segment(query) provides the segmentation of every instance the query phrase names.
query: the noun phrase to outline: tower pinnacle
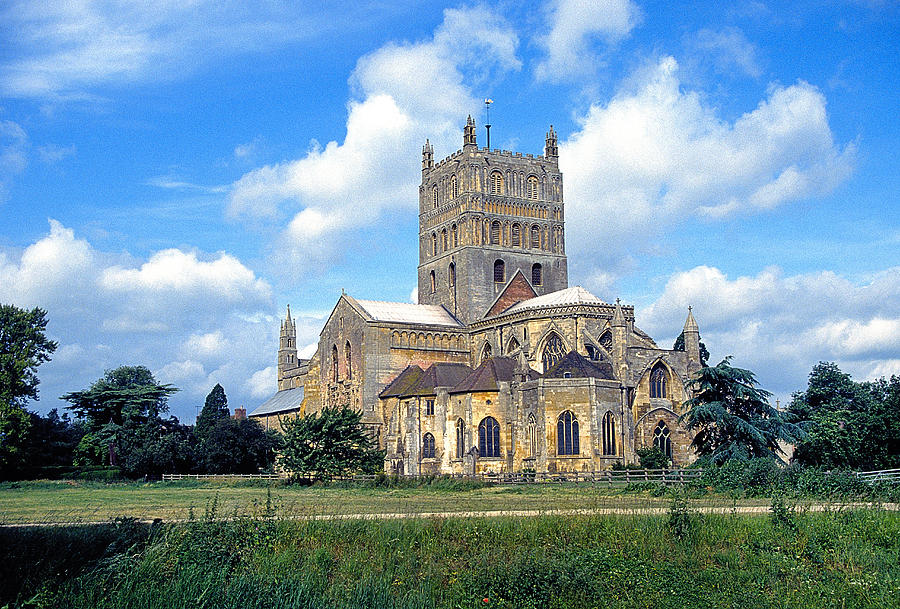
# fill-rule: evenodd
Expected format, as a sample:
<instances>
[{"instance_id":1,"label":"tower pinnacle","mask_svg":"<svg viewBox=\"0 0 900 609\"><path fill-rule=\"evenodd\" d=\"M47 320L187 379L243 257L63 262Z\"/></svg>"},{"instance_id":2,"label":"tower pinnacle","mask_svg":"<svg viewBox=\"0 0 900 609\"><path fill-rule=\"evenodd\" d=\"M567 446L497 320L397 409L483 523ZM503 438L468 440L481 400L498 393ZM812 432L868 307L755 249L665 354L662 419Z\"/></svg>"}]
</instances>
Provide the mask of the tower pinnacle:
<instances>
[{"instance_id":1,"label":"tower pinnacle","mask_svg":"<svg viewBox=\"0 0 900 609\"><path fill-rule=\"evenodd\" d=\"M475 121L471 115L469 115L464 130L464 142L463 144L464 148L475 147L477 148L476 132Z\"/></svg>"}]
</instances>

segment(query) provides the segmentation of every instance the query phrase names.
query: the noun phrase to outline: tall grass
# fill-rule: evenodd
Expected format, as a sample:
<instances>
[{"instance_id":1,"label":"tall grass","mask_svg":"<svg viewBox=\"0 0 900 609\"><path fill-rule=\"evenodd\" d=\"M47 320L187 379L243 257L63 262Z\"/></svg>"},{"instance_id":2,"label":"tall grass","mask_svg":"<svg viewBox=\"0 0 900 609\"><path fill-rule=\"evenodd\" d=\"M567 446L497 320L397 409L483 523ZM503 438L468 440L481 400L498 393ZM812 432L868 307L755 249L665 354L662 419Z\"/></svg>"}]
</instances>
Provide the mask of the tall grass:
<instances>
[{"instance_id":1,"label":"tall grass","mask_svg":"<svg viewBox=\"0 0 900 609\"><path fill-rule=\"evenodd\" d=\"M876 510L799 513L774 505L770 518L696 514L686 496L675 497L670 514L657 516L409 519L386 521L291 521L268 518L222 521L212 502L203 517L187 524L162 526L115 537L116 526L7 533L0 561L36 561L40 576L1 590L0 606L98 608L249 608L576 607L900 607L900 514ZM74 552L93 553L85 567L56 563L40 543L52 545L72 535ZM33 538L29 549L16 544L15 535Z\"/></svg>"}]
</instances>

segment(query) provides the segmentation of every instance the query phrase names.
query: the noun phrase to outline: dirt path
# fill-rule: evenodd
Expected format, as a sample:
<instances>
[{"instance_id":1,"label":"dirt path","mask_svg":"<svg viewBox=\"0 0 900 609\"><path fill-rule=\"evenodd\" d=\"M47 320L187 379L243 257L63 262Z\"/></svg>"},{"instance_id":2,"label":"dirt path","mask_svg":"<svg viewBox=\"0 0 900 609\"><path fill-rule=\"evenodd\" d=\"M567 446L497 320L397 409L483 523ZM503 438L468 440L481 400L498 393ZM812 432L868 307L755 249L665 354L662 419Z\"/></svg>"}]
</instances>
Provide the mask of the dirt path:
<instances>
[{"instance_id":1,"label":"dirt path","mask_svg":"<svg viewBox=\"0 0 900 609\"><path fill-rule=\"evenodd\" d=\"M419 512L395 512L373 513L293 515L286 517L279 517L287 520L392 520L418 518L430 519L435 518L479 518L512 517L522 518L548 516L591 516L598 515L621 516L638 516L661 515L669 512L669 507L652 507L648 508L588 508L533 510L502 510ZM796 512L820 512L856 509L882 509L890 511L900 511L900 503L850 502L848 503L821 503L796 506ZM771 507L760 505L758 506L703 506L689 507L690 512L704 514L735 515L764 515L770 513ZM32 527L47 527L109 524L108 520L104 521L11 523L0 524L1 528ZM186 523L189 519L173 519L164 521L168 523ZM161 520L157 519L137 521L148 524ZM222 521L234 520L234 518L221 518Z\"/></svg>"}]
</instances>

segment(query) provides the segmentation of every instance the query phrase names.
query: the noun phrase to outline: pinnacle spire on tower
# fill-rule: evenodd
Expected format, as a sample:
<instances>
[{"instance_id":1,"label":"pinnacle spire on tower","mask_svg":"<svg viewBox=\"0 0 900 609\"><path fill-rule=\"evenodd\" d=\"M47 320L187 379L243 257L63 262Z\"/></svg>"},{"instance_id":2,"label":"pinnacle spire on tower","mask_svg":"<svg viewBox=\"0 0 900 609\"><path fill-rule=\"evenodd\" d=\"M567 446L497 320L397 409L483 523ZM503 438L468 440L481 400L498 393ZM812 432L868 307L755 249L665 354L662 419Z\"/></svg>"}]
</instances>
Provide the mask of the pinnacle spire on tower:
<instances>
[{"instance_id":1,"label":"pinnacle spire on tower","mask_svg":"<svg viewBox=\"0 0 900 609\"><path fill-rule=\"evenodd\" d=\"M434 154L433 147L427 138L422 150L422 166L423 170L433 168L434 164L433 156Z\"/></svg>"},{"instance_id":2,"label":"pinnacle spire on tower","mask_svg":"<svg viewBox=\"0 0 900 609\"><path fill-rule=\"evenodd\" d=\"M699 327L692 313L692 308L690 305L688 308L688 315L683 329L685 333L693 332L699 334Z\"/></svg>"},{"instance_id":3,"label":"pinnacle spire on tower","mask_svg":"<svg viewBox=\"0 0 900 609\"><path fill-rule=\"evenodd\" d=\"M552 124L546 135L545 150L545 157L550 158L558 158L559 155L558 150L558 138L553 126Z\"/></svg>"},{"instance_id":4,"label":"pinnacle spire on tower","mask_svg":"<svg viewBox=\"0 0 900 609\"><path fill-rule=\"evenodd\" d=\"M615 327L618 326L625 326L626 322L623 310L620 301L617 297L613 316L611 325Z\"/></svg>"},{"instance_id":5,"label":"pinnacle spire on tower","mask_svg":"<svg viewBox=\"0 0 900 609\"><path fill-rule=\"evenodd\" d=\"M468 115L466 125L464 129L464 148L471 147L477 147L476 127L474 118L470 115Z\"/></svg>"}]
</instances>

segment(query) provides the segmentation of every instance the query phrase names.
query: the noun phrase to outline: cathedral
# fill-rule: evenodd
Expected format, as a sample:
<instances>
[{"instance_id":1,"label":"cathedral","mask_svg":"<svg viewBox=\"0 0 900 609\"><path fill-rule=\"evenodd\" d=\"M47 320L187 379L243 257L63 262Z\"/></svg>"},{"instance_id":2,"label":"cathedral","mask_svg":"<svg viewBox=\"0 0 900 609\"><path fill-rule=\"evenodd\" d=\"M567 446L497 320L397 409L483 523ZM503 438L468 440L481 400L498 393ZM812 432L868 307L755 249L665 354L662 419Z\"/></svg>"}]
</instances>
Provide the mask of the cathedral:
<instances>
[{"instance_id":1,"label":"cathedral","mask_svg":"<svg viewBox=\"0 0 900 609\"><path fill-rule=\"evenodd\" d=\"M663 349L635 325L634 306L605 302L582 287L568 285L562 174L559 170L557 136L551 125L542 156L478 147L474 120L470 116L464 128L462 149L435 163L433 147L427 140L422 151L422 178L419 190L418 304L364 300L342 293L320 333L317 351L308 361L297 357L296 329L289 310L281 325L276 394L249 414L267 428L279 428L284 417L299 416L330 406L348 406L362 413L362 421L385 452L385 471L406 474L505 472L514 471L557 472L594 471L637 462L636 450L657 445L678 466L692 462L691 436L679 423L690 377L701 367L698 326L689 309L684 327L684 350Z\"/></svg>"}]
</instances>

